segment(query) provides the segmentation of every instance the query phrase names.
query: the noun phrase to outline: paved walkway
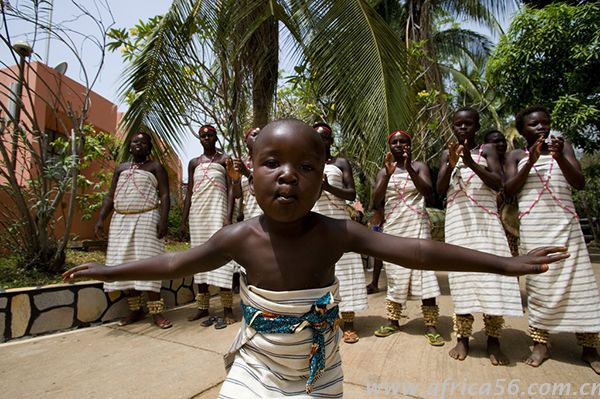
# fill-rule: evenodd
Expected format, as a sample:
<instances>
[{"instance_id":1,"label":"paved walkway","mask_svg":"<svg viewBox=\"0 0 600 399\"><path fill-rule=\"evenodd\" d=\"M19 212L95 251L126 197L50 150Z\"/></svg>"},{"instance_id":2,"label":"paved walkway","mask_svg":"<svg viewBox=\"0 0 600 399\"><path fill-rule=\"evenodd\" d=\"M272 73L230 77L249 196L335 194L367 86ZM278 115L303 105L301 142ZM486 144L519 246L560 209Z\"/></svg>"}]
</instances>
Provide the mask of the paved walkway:
<instances>
[{"instance_id":1,"label":"paved walkway","mask_svg":"<svg viewBox=\"0 0 600 399\"><path fill-rule=\"evenodd\" d=\"M160 330L152 326L149 319L126 327L118 327L115 323L48 336L0 344L0 398L58 398L62 399L93 398L216 398L225 374L222 359L234 337L239 323L222 330L201 327L197 322L190 323L185 319L193 310L190 305L167 312L175 327L168 330ZM552 336L553 358L537 369L525 365L522 360L529 352L530 341L526 334L526 318L507 318L507 329L503 335L502 344L511 361L509 366L493 367L486 358L481 316L476 317L470 357L460 363L447 355L451 342L440 348L431 347L425 343L419 302L409 302L407 319L402 332L387 338L377 338L371 333L385 321L384 292L369 296L369 310L359 313L355 323L362 340L354 345L343 344L341 350L345 375L344 390L346 398L487 398L527 398L571 396L576 397L600 397L600 377L579 360L579 351L573 334L557 334ZM446 340L451 340L451 301L448 294L447 275L439 274L443 294L439 301L442 316L438 327ZM600 263L595 263L596 276L600 281ZM214 297L210 308L218 306L218 299Z\"/></svg>"}]
</instances>

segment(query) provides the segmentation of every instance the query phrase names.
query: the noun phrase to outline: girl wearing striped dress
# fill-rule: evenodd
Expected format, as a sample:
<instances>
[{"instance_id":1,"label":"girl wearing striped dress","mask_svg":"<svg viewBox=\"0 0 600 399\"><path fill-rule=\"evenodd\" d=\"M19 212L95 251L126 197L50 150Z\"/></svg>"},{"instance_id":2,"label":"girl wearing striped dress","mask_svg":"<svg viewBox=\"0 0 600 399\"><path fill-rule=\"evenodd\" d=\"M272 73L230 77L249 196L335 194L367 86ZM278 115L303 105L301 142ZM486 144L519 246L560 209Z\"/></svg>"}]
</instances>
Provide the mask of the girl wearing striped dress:
<instances>
[{"instance_id":1,"label":"girl wearing striped dress","mask_svg":"<svg viewBox=\"0 0 600 399\"><path fill-rule=\"evenodd\" d=\"M399 129L388 136L388 142L390 149L385 158L384 166L378 174L373 196L373 204L379 204L385 201L385 233L403 237L429 239L430 235L429 219L425 207L425 200L433 200L433 189L429 169L425 163L411 160L411 135ZM437 278L434 271L414 270L390 263L384 262L388 285L386 301L387 314L389 325L380 327L374 334L379 337L386 337L400 330L399 320L408 298L422 299L422 311L427 331L425 335L429 343L434 346L444 346L444 341L436 328L439 310L435 300L440 294Z\"/></svg>"},{"instance_id":2,"label":"girl wearing striped dress","mask_svg":"<svg viewBox=\"0 0 600 399\"><path fill-rule=\"evenodd\" d=\"M438 192L447 194L447 205L445 225L445 241L449 243L501 256L511 256L508 244L497 210L496 193L501 188L500 165L494 145L475 146L475 135L479 128L479 116L477 111L471 108L460 108L454 114L452 122L453 132L459 144L455 144L442 154L441 164L437 184ZM474 273L449 273L449 281L451 294L454 305L454 328L457 338L457 345L448 353L453 359L464 360L469 352L469 340L474 319L472 313L482 312L487 337L487 355L493 365L502 365L510 363L508 357L501 351L499 338L504 324L504 316L519 316L523 314L518 280L514 277Z\"/></svg>"},{"instance_id":3,"label":"girl wearing striped dress","mask_svg":"<svg viewBox=\"0 0 600 399\"><path fill-rule=\"evenodd\" d=\"M106 264L113 266L124 262L142 259L164 253L164 238L167 233L168 215L170 207L168 177L166 171L160 162L148 159L152 149L152 141L148 134L140 132L133 135L130 145L131 162L122 163L115 170L109 191L104 199L94 231L99 238L103 235L103 224L110 212L114 211L110 224ZM173 325L162 313L165 309L165 303L160 294L162 282L158 280L152 281L127 281L104 283L104 291L126 291L130 313L120 321L120 325L126 325L142 319L144 315L142 292L146 292L148 299L146 305L157 327L164 329L169 328Z\"/></svg>"},{"instance_id":4,"label":"girl wearing striped dress","mask_svg":"<svg viewBox=\"0 0 600 399\"><path fill-rule=\"evenodd\" d=\"M318 123L312 126L320 136L325 146L325 158L326 158L321 196L313 208L313 211L335 219L350 219L347 209L346 201L354 201L356 194L351 166L347 159L331 155L331 147L333 143L333 134L330 126L324 123ZM346 252L336 264L335 273L340 285L341 302L339 306L343 322L343 339L345 343L356 343L360 339L354 328L355 312L367 309L367 295L362 260L359 254Z\"/></svg>"},{"instance_id":5,"label":"girl wearing striped dress","mask_svg":"<svg viewBox=\"0 0 600 399\"><path fill-rule=\"evenodd\" d=\"M188 184L184 204L182 222L179 234L183 236L189 219L190 243L192 247L201 245L223 226L231 223L232 208L228 204L228 195L230 186L226 170L227 155L216 150L217 134L216 129L210 125L202 125L199 130L200 142L203 148L203 154L189 162L188 169ZM198 310L187 320L192 321L209 316L210 295L208 288L209 284L219 287L221 301L224 311L223 317L210 317L202 322L202 326L209 326L214 324L217 329L223 328L235 321L232 308L232 292L233 264L229 263L216 270L206 273L197 273L193 278L198 287L198 292L196 299Z\"/></svg>"},{"instance_id":6,"label":"girl wearing striped dress","mask_svg":"<svg viewBox=\"0 0 600 399\"><path fill-rule=\"evenodd\" d=\"M532 353L525 363L535 367L541 365L550 355L548 345L550 332L575 332L578 343L582 348L582 360L589 364L596 373L600 374L600 358L596 348L599 343L598 333L600 329L600 296L598 286L572 200L571 188L582 189L584 185L584 177L571 145L561 137L550 137L550 113L543 106L533 106L518 113L516 117L516 128L527 141L528 148L513 150L508 156L505 169L507 177L505 189L507 193L517 195L519 206L521 253L538 245L567 245L571 256L555 265L541 278L526 278L529 318L529 332L534 343Z\"/></svg>"}]
</instances>

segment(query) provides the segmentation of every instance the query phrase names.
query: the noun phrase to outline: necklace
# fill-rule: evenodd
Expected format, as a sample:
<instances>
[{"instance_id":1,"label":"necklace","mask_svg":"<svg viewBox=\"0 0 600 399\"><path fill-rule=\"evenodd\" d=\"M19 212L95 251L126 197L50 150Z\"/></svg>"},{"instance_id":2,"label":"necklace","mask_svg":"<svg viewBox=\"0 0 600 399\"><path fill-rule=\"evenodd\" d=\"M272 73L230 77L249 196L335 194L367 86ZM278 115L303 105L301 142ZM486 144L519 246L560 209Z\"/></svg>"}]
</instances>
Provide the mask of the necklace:
<instances>
[{"instance_id":1,"label":"necklace","mask_svg":"<svg viewBox=\"0 0 600 399\"><path fill-rule=\"evenodd\" d=\"M147 158L146 160L139 162L132 161L130 167L132 169L137 169L141 167L143 165L148 162Z\"/></svg>"}]
</instances>

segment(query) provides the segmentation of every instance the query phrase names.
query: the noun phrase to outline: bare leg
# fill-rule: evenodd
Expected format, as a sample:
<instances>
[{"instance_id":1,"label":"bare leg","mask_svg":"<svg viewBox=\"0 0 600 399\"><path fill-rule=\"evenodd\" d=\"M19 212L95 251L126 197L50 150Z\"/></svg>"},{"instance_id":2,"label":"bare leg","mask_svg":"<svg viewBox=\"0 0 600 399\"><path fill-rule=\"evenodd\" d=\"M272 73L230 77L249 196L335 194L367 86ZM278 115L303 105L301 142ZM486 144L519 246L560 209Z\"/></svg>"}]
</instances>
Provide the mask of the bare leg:
<instances>
[{"instance_id":1,"label":"bare leg","mask_svg":"<svg viewBox=\"0 0 600 399\"><path fill-rule=\"evenodd\" d=\"M469 350L469 337L472 332L472 327L474 319L471 314L454 314L454 330L457 335L457 342L455 347L450 350L449 355L453 358L457 360L464 360L468 356Z\"/></svg>"},{"instance_id":2,"label":"bare leg","mask_svg":"<svg viewBox=\"0 0 600 399\"><path fill-rule=\"evenodd\" d=\"M442 337L437 330L437 323L439 315L439 308L436 303L436 298L428 298L422 300L422 305L421 307L425 325L426 327L426 331L425 335L427 339L429 344L433 346L443 346L445 343Z\"/></svg>"},{"instance_id":3,"label":"bare leg","mask_svg":"<svg viewBox=\"0 0 600 399\"><path fill-rule=\"evenodd\" d=\"M235 323L235 319L233 313L232 307L233 297L233 293L231 289L220 288L220 296L221 300L224 310L224 319L225 323L229 325Z\"/></svg>"},{"instance_id":4,"label":"bare leg","mask_svg":"<svg viewBox=\"0 0 600 399\"><path fill-rule=\"evenodd\" d=\"M192 316L188 317L188 321L194 321L205 317L209 315L209 306L208 308L209 300L209 296L208 285L203 283L204 284L198 284L198 291L199 293L196 298L198 305L196 312Z\"/></svg>"},{"instance_id":5,"label":"bare leg","mask_svg":"<svg viewBox=\"0 0 600 399\"><path fill-rule=\"evenodd\" d=\"M370 294L379 292L378 285L379 279L383 264L382 260L375 258L372 260L374 261L374 265L372 279L371 283L367 285L367 293Z\"/></svg>"},{"instance_id":6,"label":"bare leg","mask_svg":"<svg viewBox=\"0 0 600 399\"><path fill-rule=\"evenodd\" d=\"M600 342L598 333L576 333L578 344L582 346L582 360L590 365L591 368L598 374L600 374L600 357L598 353L596 348Z\"/></svg>"},{"instance_id":7,"label":"bare leg","mask_svg":"<svg viewBox=\"0 0 600 399\"><path fill-rule=\"evenodd\" d=\"M550 357L550 353L548 345L549 339L549 335L548 331L530 325L528 329L530 335L533 341L533 346L532 353L525 361L525 363L533 367L537 367L541 365L544 361Z\"/></svg>"},{"instance_id":8,"label":"bare leg","mask_svg":"<svg viewBox=\"0 0 600 399\"><path fill-rule=\"evenodd\" d=\"M488 336L487 343L487 353L490 360L491 364L495 366L498 365L506 365L510 363L508 357L501 351L499 338L490 336Z\"/></svg>"},{"instance_id":9,"label":"bare leg","mask_svg":"<svg viewBox=\"0 0 600 399\"><path fill-rule=\"evenodd\" d=\"M355 316L354 312L341 312L343 323L342 328L344 332L343 337L343 341L346 343L354 343L358 342L359 338L354 328L354 316Z\"/></svg>"},{"instance_id":10,"label":"bare leg","mask_svg":"<svg viewBox=\"0 0 600 399\"><path fill-rule=\"evenodd\" d=\"M457 360L464 360L468 356L469 350L469 337L458 337L455 347L450 350L449 355L453 358Z\"/></svg>"},{"instance_id":11,"label":"bare leg","mask_svg":"<svg viewBox=\"0 0 600 399\"><path fill-rule=\"evenodd\" d=\"M525 361L525 363L533 367L537 367L541 365L544 361L550 357L550 352L547 343L535 342L534 340L533 350L532 348L532 353Z\"/></svg>"},{"instance_id":12,"label":"bare leg","mask_svg":"<svg viewBox=\"0 0 600 399\"><path fill-rule=\"evenodd\" d=\"M149 291L147 295L149 301L148 305L149 309L149 313L152 315L155 325L162 329L166 329L172 327L172 323L162 314L164 307L164 301L161 301L160 292L153 292ZM150 303L152 302L157 305L156 310L151 309Z\"/></svg>"},{"instance_id":13,"label":"bare leg","mask_svg":"<svg viewBox=\"0 0 600 399\"><path fill-rule=\"evenodd\" d=\"M504 318L501 316L497 316L484 314L484 324L486 333L488 337L487 342L487 353L492 365L505 365L509 364L509 358L501 351L499 338L500 338L502 328L504 327Z\"/></svg>"},{"instance_id":14,"label":"bare leg","mask_svg":"<svg viewBox=\"0 0 600 399\"><path fill-rule=\"evenodd\" d=\"M141 292L134 290L129 290L127 293L128 299L127 297L128 304L130 311L128 315L119 321L119 325L123 326L134 323L138 321L143 319L145 315L143 309L141 305Z\"/></svg>"},{"instance_id":15,"label":"bare leg","mask_svg":"<svg viewBox=\"0 0 600 399\"><path fill-rule=\"evenodd\" d=\"M595 373L600 374L600 356L597 351L596 347L591 347L583 346L582 355L582 360L587 363L588 363Z\"/></svg>"}]
</instances>

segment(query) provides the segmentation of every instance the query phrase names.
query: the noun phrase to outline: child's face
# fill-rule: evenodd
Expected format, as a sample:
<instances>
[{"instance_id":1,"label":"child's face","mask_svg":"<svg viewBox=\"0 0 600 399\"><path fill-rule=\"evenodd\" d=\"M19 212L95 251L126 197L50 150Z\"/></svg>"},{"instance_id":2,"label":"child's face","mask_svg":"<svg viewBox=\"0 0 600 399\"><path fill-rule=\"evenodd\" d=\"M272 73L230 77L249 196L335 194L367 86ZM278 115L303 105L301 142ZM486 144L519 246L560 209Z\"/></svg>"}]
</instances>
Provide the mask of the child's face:
<instances>
[{"instance_id":1,"label":"child's face","mask_svg":"<svg viewBox=\"0 0 600 399\"><path fill-rule=\"evenodd\" d=\"M216 146L217 136L216 132L211 129L204 128L200 129L199 134L200 142L204 149L211 149L215 147Z\"/></svg>"},{"instance_id":2,"label":"child's face","mask_svg":"<svg viewBox=\"0 0 600 399\"><path fill-rule=\"evenodd\" d=\"M279 222L292 222L300 219L309 213L320 194L323 177L324 161L324 149L313 129L309 126L299 121L290 120L277 122L267 125L261 132L254 149L254 170L252 182L256 200L266 216Z\"/></svg>"},{"instance_id":3,"label":"child's face","mask_svg":"<svg viewBox=\"0 0 600 399\"><path fill-rule=\"evenodd\" d=\"M133 136L133 137L130 143L130 151L133 156L149 156L151 149L151 145L149 140L147 136L143 134L137 134Z\"/></svg>"},{"instance_id":4,"label":"child's face","mask_svg":"<svg viewBox=\"0 0 600 399\"><path fill-rule=\"evenodd\" d=\"M396 133L395 135L390 138L389 143L390 150L394 156L403 156L404 152L410 153L411 145L411 140L405 135L400 133Z\"/></svg>"},{"instance_id":5,"label":"child's face","mask_svg":"<svg viewBox=\"0 0 600 399\"><path fill-rule=\"evenodd\" d=\"M479 129L479 124L477 118L477 116L474 112L466 110L458 112L454 114L452 124L452 130L459 143L464 143L465 140L472 141L474 138L476 133Z\"/></svg>"},{"instance_id":6,"label":"child's face","mask_svg":"<svg viewBox=\"0 0 600 399\"><path fill-rule=\"evenodd\" d=\"M549 116L545 112L541 111L537 111L531 113L524 116L523 121L523 127L520 133L527 141L531 145L536 142L539 137L547 138L550 131L550 127L551 125Z\"/></svg>"}]
</instances>

